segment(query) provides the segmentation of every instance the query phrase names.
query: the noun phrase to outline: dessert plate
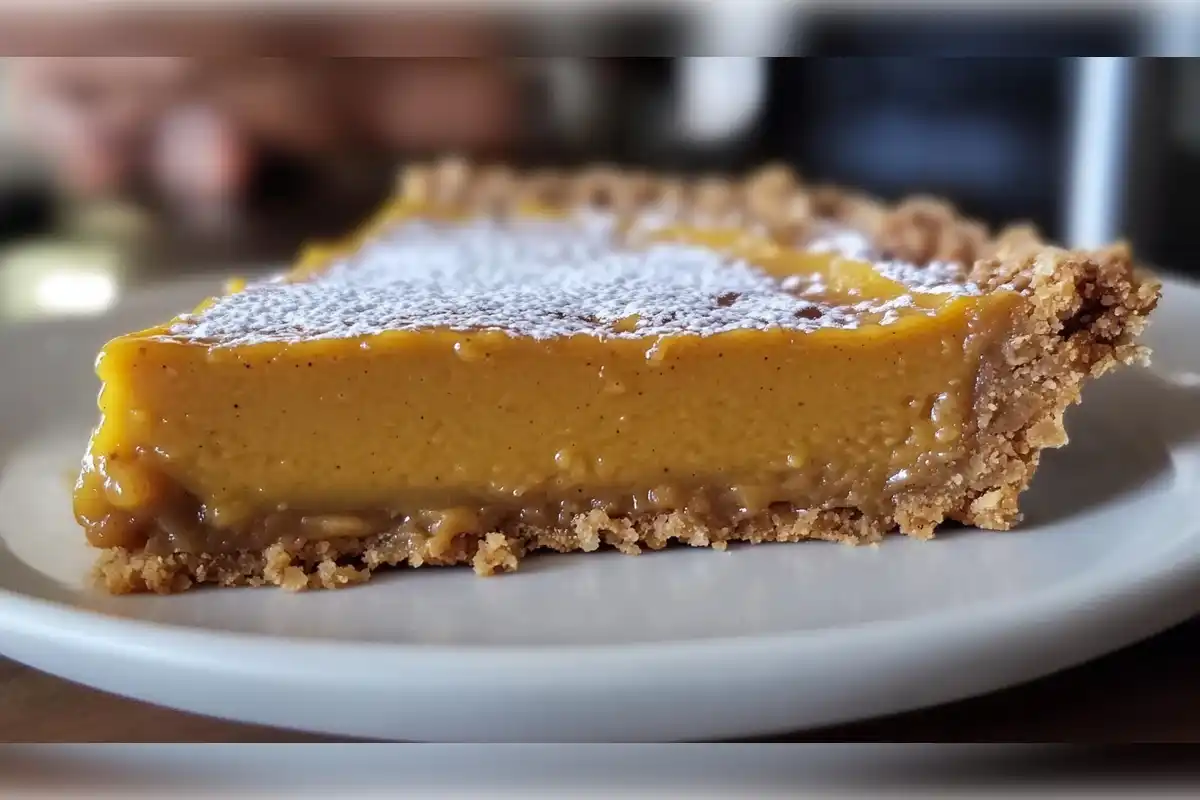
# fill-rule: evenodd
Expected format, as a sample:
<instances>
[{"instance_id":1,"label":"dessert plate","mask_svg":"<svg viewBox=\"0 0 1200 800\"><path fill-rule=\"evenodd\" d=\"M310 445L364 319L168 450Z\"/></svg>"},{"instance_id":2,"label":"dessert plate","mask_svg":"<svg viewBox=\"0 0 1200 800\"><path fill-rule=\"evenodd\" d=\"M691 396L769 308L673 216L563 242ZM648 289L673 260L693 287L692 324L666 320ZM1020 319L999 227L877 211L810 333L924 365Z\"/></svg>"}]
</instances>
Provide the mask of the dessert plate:
<instances>
[{"instance_id":1,"label":"dessert plate","mask_svg":"<svg viewBox=\"0 0 1200 800\"><path fill-rule=\"evenodd\" d=\"M93 557L70 513L70 484L95 414L94 354L106 338L187 308L218 285L183 281L131 292L100 316L35 320L0 328L0 653L40 669L108 691L189 711L244 721L350 736L418 740L631 741L734 738L815 727L955 700L1048 674L1151 635L1200 611L1200 519L1194 507L1200 484L1200 352L1189 344L1200 309L1200 287L1172 278L1148 336L1156 366L1104 378L1068 417L1071 446L1049 454L1025 500L1027 523L1011 534L948 529L933 543L894 538L877 547L854 548L819 542L730 548L728 552L682 548L630 557L614 553L531 557L516 574L480 580L467 569L400 569L346 591L291 594L275 589L195 591L175 596L108 597L89 588L86 575Z\"/></svg>"}]
</instances>

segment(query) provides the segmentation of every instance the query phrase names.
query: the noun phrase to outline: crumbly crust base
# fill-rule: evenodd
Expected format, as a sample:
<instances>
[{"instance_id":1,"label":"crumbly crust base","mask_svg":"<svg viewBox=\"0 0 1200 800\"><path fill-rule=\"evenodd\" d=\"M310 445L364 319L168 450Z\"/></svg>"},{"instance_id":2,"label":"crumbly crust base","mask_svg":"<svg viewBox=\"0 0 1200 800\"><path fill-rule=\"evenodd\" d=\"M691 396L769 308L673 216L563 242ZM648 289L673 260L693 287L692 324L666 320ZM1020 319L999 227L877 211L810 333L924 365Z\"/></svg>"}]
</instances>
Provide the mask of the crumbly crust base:
<instances>
[{"instance_id":1,"label":"crumbly crust base","mask_svg":"<svg viewBox=\"0 0 1200 800\"><path fill-rule=\"evenodd\" d=\"M599 510L576 516L570 528L517 527L480 536L460 535L448 551L435 552L429 541L388 533L365 538L316 541L293 546L276 544L260 552L221 554L151 556L118 548L104 551L95 567L95 576L106 590L115 594L145 592L176 593L201 583L228 586L274 585L293 591L342 588L365 582L380 568L406 564L413 567L471 565L479 576L515 571L524 556L537 550L590 552L606 547L634 556L645 549L660 550L673 543L724 550L730 542L798 542L809 538L855 545L878 543L892 526L882 519L868 519L855 510L839 509L826 511L769 511L731 527L716 527L677 511L631 518L613 518Z\"/></svg>"},{"instance_id":2,"label":"crumbly crust base","mask_svg":"<svg viewBox=\"0 0 1200 800\"><path fill-rule=\"evenodd\" d=\"M1043 449L1067 444L1064 411L1079 400L1084 382L1123 364L1145 362L1149 352L1136 342L1160 296L1160 284L1135 266L1124 244L1095 251L1069 251L1049 245L1029 226L1013 226L992 237L981 223L962 217L947 202L915 197L890 207L861 195L827 187L807 187L787 169L769 168L740 181L685 181L599 168L567 176L539 173L521 176L504 169L478 170L456 160L405 171L399 189L406 198L480 210L503 210L524 199L542 205L596 206L622 212L673 203L679 221L734 217L793 244L819 219L840 222L869 236L881 253L919 265L946 259L969 266L969 280L985 290L1013 288L1030 302L1013 335L987 357L978 382L971 458L951 482L931 492L903 499L892 516L869 516L857 509L768 511L726 528L676 512L618 519L596 510L576 517L569 528L514 527L481 535L457 537L448 551L433 552L429 541L388 533L361 539L333 539L240 553L154 556L117 548L104 551L94 569L100 584L112 593L177 592L198 584L281 586L288 589L337 588L364 582L381 566L471 564L480 575L515 570L523 556L536 550L593 551L606 544L630 555L676 542L722 549L730 542L788 542L816 539L856 544L875 543L894 531L926 539L947 519L987 529L1006 530L1019 522L1018 497L1031 481Z\"/></svg>"}]
</instances>

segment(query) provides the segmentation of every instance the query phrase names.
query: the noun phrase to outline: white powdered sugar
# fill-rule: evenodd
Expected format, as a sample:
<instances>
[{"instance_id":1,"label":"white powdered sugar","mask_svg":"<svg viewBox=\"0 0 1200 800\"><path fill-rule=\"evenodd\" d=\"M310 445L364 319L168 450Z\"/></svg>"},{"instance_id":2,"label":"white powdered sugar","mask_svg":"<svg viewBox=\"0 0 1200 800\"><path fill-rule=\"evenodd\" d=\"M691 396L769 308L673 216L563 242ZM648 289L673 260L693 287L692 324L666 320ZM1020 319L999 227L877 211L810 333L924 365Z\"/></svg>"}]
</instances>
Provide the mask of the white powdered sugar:
<instances>
[{"instance_id":1,"label":"white powdered sugar","mask_svg":"<svg viewBox=\"0 0 1200 800\"><path fill-rule=\"evenodd\" d=\"M872 262L876 270L885 277L922 292L944 294L978 294L980 289L967 281L968 270L965 265L953 262L937 261L920 266L898 261L881 260L869 239L859 231L840 227L826 226L806 244L805 249L814 252L832 252L849 259Z\"/></svg>"},{"instance_id":2,"label":"white powdered sugar","mask_svg":"<svg viewBox=\"0 0 1200 800\"><path fill-rule=\"evenodd\" d=\"M882 302L866 301L856 304L852 308L856 313L863 314L881 315L878 320L878 324L887 325L895 322L900 318L902 310L914 308L915 304L911 295L903 295L896 298Z\"/></svg>"},{"instance_id":3,"label":"white powdered sugar","mask_svg":"<svg viewBox=\"0 0 1200 800\"><path fill-rule=\"evenodd\" d=\"M756 267L701 246L662 242L635 247L623 245L614 237L611 220L597 215L570 219L477 220L457 223L407 221L387 230L309 281L266 281L217 300L194 317L181 318L169 331L174 337L226 346L311 339L356 338L393 330L444 329L459 331L495 330L538 339L584 334L608 338L649 337L673 334L710 335L734 330L783 328L802 331L828 327L858 327L866 313L882 315L884 324L895 319L905 300L868 301L851 306L829 304L809 277L779 280Z\"/></svg>"},{"instance_id":4,"label":"white powdered sugar","mask_svg":"<svg viewBox=\"0 0 1200 800\"><path fill-rule=\"evenodd\" d=\"M807 243L804 249L816 253L836 253L846 258L865 261L874 261L876 254L871 242L860 231L824 224Z\"/></svg>"},{"instance_id":5,"label":"white powdered sugar","mask_svg":"<svg viewBox=\"0 0 1200 800\"><path fill-rule=\"evenodd\" d=\"M875 268L885 277L925 293L956 294L979 294L978 286L967 282L967 271L964 265L952 262L939 262L935 261L923 266L919 266L895 261L883 261L875 264Z\"/></svg>"}]
</instances>

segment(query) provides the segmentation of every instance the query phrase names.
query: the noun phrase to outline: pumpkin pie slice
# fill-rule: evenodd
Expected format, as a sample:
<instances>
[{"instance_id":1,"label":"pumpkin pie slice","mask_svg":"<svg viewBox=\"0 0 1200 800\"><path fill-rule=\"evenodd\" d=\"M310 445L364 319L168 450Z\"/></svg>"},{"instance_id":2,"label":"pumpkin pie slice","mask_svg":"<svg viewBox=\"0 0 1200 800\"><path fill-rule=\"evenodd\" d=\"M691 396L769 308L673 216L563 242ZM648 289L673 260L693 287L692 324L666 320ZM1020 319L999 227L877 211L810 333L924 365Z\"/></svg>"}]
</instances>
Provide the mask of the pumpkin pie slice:
<instances>
[{"instance_id":1,"label":"pumpkin pie slice","mask_svg":"<svg viewBox=\"0 0 1200 800\"><path fill-rule=\"evenodd\" d=\"M939 202L917 198L892 207L843 191L807 186L785 170L767 169L741 181L679 180L601 169L567 175L483 169L449 162L407 170L396 197L363 232L340 246L310 249L287 274L240 287L160 326L109 341L98 359L101 420L89 443L73 506L90 544L101 549L96 575L110 592L176 592L198 584L331 588L360 583L383 566L471 564L479 575L512 570L533 550L641 552L675 542L724 548L729 542L824 540L868 544L894 532L927 539L946 519L996 531L1012 528L1042 449L1066 444L1063 416L1088 378L1147 356L1136 340L1159 297L1159 286L1135 268L1121 245L1094 252L1058 250L1022 227L993 234Z\"/></svg>"}]
</instances>

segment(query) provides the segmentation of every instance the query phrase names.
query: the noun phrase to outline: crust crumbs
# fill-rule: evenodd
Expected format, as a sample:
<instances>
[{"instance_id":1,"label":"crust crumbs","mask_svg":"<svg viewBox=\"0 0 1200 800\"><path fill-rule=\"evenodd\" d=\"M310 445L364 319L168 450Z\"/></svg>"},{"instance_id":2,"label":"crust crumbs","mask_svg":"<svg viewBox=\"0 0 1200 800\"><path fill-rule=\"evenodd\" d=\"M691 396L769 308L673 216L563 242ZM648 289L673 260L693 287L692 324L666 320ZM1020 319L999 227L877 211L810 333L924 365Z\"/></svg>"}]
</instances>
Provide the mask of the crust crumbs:
<instances>
[{"instance_id":1,"label":"crust crumbs","mask_svg":"<svg viewBox=\"0 0 1200 800\"><path fill-rule=\"evenodd\" d=\"M172 594L202 583L224 586L276 586L293 591L342 588L367 581L378 569L406 564L446 566L470 564L480 577L518 570L522 557L539 549L560 552L595 551L605 547L630 555L678 544L724 550L730 542L797 542L810 539L857 545L880 541L888 527L865 519L858 510L841 509L828 511L769 511L729 528L716 528L678 511L631 518L614 518L598 510L575 516L569 529L535 527L522 525L480 536L458 535L449 549L432 547L430 540L388 533L360 539L309 542L297 546L273 545L262 552L194 555L178 553L158 557L121 548L104 549L94 568L94 576L107 591L116 594L147 592Z\"/></svg>"}]
</instances>

